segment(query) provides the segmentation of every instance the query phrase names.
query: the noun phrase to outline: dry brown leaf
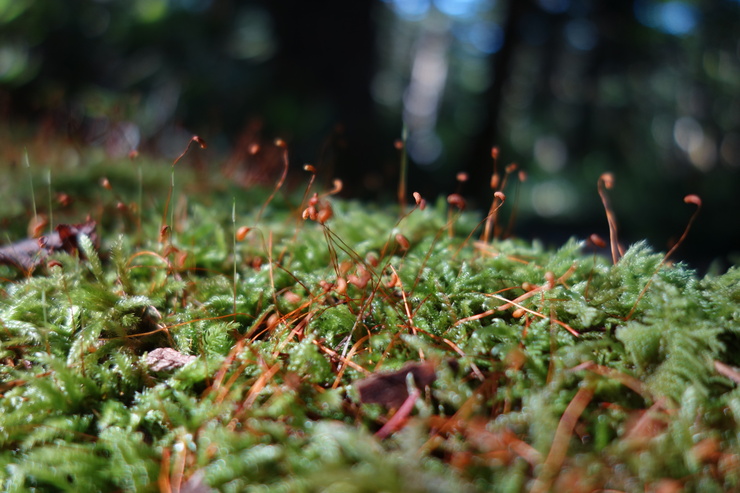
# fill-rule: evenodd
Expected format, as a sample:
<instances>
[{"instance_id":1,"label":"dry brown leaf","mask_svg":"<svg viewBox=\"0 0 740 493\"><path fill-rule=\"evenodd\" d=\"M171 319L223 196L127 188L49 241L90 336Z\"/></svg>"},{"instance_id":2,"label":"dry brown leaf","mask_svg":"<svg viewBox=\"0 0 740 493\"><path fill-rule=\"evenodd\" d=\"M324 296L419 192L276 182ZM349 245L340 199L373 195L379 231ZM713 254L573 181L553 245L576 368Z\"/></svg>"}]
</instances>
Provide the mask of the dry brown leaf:
<instances>
[{"instance_id":1,"label":"dry brown leaf","mask_svg":"<svg viewBox=\"0 0 740 493\"><path fill-rule=\"evenodd\" d=\"M358 382L357 387L362 402L366 404L375 403L380 404L388 408L399 408L409 396L406 382L407 374L412 373L416 386L421 389L432 384L436 379L434 366L431 362L415 363L405 364L399 371L375 374Z\"/></svg>"}]
</instances>

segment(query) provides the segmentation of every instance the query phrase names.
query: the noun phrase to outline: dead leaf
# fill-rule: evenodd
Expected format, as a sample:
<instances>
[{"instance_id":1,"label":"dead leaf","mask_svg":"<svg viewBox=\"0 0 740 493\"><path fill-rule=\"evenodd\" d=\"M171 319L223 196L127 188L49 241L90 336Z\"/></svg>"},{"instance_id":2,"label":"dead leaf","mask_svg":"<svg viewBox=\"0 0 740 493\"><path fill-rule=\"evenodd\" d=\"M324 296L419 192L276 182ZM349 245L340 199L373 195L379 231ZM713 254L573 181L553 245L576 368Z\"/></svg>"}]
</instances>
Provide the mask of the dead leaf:
<instances>
[{"instance_id":1,"label":"dead leaf","mask_svg":"<svg viewBox=\"0 0 740 493\"><path fill-rule=\"evenodd\" d=\"M409 396L406 382L407 374L412 373L416 386L420 389L430 385L436 380L435 366L430 362L416 363L412 362L405 365L399 370L391 372L375 374L358 382L357 387L362 402L366 404L375 403L380 404L387 408L399 408Z\"/></svg>"},{"instance_id":2,"label":"dead leaf","mask_svg":"<svg viewBox=\"0 0 740 493\"><path fill-rule=\"evenodd\" d=\"M96 232L96 221L89 220L84 223L74 225L64 224L58 225L53 233L39 238L29 238L0 248L0 264L10 265L27 272L32 270L43 262L49 254L62 251L72 254L78 251L79 247L77 240L80 233L90 237L94 245L98 246L98 238Z\"/></svg>"}]
</instances>

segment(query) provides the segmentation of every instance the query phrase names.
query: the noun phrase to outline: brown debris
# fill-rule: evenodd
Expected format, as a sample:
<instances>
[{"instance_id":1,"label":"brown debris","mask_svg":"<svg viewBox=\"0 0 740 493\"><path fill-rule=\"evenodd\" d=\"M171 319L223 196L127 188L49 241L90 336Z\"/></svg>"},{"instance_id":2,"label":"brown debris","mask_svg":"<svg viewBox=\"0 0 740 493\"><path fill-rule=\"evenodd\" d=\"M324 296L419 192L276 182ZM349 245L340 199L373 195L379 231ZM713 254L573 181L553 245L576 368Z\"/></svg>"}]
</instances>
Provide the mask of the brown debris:
<instances>
[{"instance_id":1,"label":"brown debris","mask_svg":"<svg viewBox=\"0 0 740 493\"><path fill-rule=\"evenodd\" d=\"M391 372L375 374L358 382L357 387L362 403L368 404L375 403L380 404L387 408L399 409L409 396L406 382L407 374L412 374L417 387L421 389L432 384L436 379L434 365L430 362L416 363L412 362L405 365L399 370Z\"/></svg>"},{"instance_id":2,"label":"brown debris","mask_svg":"<svg viewBox=\"0 0 740 493\"><path fill-rule=\"evenodd\" d=\"M50 254L63 251L72 254L79 250L78 235L83 234L89 237L97 247L98 239L96 232L96 221L89 220L84 223L73 225L61 224L56 227L54 232L49 235L41 237L37 239L29 238L0 248L0 264L11 265L22 271L29 272L41 264Z\"/></svg>"}]
</instances>

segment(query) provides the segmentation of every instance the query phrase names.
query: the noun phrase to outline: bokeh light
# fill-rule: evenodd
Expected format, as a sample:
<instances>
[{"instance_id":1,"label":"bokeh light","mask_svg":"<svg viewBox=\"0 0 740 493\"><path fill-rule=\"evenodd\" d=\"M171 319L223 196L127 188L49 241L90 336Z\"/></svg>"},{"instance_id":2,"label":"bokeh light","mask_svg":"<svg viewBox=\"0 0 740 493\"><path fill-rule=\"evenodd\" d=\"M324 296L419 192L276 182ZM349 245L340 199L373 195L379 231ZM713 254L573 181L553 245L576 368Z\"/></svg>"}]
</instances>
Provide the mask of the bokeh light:
<instances>
[{"instance_id":1,"label":"bokeh light","mask_svg":"<svg viewBox=\"0 0 740 493\"><path fill-rule=\"evenodd\" d=\"M267 60L275 54L277 49L273 31L272 20L266 11L257 7L244 9L236 18L231 38L229 42L229 52L234 58L256 62L262 62Z\"/></svg>"},{"instance_id":2,"label":"bokeh light","mask_svg":"<svg viewBox=\"0 0 740 493\"><path fill-rule=\"evenodd\" d=\"M385 0L386 2L391 4L394 10L399 17L407 21L416 21L422 19L428 12L431 6L431 2L428 0Z\"/></svg>"},{"instance_id":3,"label":"bokeh light","mask_svg":"<svg viewBox=\"0 0 740 493\"><path fill-rule=\"evenodd\" d=\"M664 2L659 2L652 0L637 0L635 3L635 13L638 20L645 25L672 35L681 36L689 34L693 32L699 21L699 12L694 6L687 2L675 0Z\"/></svg>"}]
</instances>

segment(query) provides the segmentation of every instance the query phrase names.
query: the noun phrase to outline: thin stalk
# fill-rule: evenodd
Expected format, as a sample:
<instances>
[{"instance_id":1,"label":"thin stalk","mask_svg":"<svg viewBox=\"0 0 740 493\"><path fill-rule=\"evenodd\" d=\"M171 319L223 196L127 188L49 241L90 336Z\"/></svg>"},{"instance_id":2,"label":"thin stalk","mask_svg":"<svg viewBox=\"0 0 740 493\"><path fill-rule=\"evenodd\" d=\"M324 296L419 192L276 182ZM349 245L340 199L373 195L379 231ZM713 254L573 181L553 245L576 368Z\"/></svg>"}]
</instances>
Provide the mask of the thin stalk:
<instances>
[{"instance_id":1,"label":"thin stalk","mask_svg":"<svg viewBox=\"0 0 740 493\"><path fill-rule=\"evenodd\" d=\"M49 233L51 234L53 231L53 218L52 197L51 174L51 170L50 167L47 171L47 175L48 197L48 203L49 225Z\"/></svg>"},{"instance_id":2,"label":"thin stalk","mask_svg":"<svg viewBox=\"0 0 740 493\"><path fill-rule=\"evenodd\" d=\"M258 224L267 206L274 198L277 193L283 185L287 176L289 165L289 160L287 146L285 142L281 139L277 139L275 143L277 147L282 148L283 171L271 194L263 204L258 213L255 224Z\"/></svg>"},{"instance_id":3,"label":"thin stalk","mask_svg":"<svg viewBox=\"0 0 740 493\"><path fill-rule=\"evenodd\" d=\"M398 197L401 216L405 213L406 199L407 176L408 164L406 145L407 145L408 131L406 124L404 123L402 128L401 147L401 162L398 192Z\"/></svg>"},{"instance_id":4,"label":"thin stalk","mask_svg":"<svg viewBox=\"0 0 740 493\"><path fill-rule=\"evenodd\" d=\"M603 173L600 177L597 183L597 188L603 204L606 214L609 228L610 238L610 245L613 263L616 265L620 257L624 254L619 245L618 239L616 217L612 209L606 190L611 189L613 185L614 179L612 173Z\"/></svg>"},{"instance_id":5,"label":"thin stalk","mask_svg":"<svg viewBox=\"0 0 740 493\"><path fill-rule=\"evenodd\" d=\"M691 228L701 209L702 203L700 198L696 195L691 194L684 197L684 202L688 204L692 204L696 206L696 209L690 218L686 227L683 233L679 239L667 253L659 264L642 290L627 316L625 320L630 320L634 313L639 303L649 288L655 276L663 265L666 263L669 258L683 242L687 236Z\"/></svg>"},{"instance_id":6,"label":"thin stalk","mask_svg":"<svg viewBox=\"0 0 740 493\"><path fill-rule=\"evenodd\" d=\"M174 164L171 168L171 182L170 195L169 200L172 201L170 213L170 243L174 245L175 225L175 210L176 206L174 202L175 182L175 169Z\"/></svg>"},{"instance_id":7,"label":"thin stalk","mask_svg":"<svg viewBox=\"0 0 740 493\"><path fill-rule=\"evenodd\" d=\"M172 166L171 186L169 190L162 218L162 225L160 231L164 232L167 225L167 214L172 198L175 184L174 183L175 166L187 153L193 142L197 143L204 150L207 146L205 141L196 135L191 138L183 152L173 161ZM171 214L170 231L170 244L174 233L174 206Z\"/></svg>"},{"instance_id":8,"label":"thin stalk","mask_svg":"<svg viewBox=\"0 0 740 493\"><path fill-rule=\"evenodd\" d=\"M47 354L51 354L51 350L49 341L48 336L48 321L47 310L46 293L45 289L41 291L42 310L43 320L43 328L44 340L46 348Z\"/></svg>"},{"instance_id":9,"label":"thin stalk","mask_svg":"<svg viewBox=\"0 0 740 493\"><path fill-rule=\"evenodd\" d=\"M27 169L28 167L29 173L30 189L31 193L33 212L34 224L36 224L38 220L33 181L33 177L30 169L31 167L28 155L28 152L26 148L24 148L24 164Z\"/></svg>"},{"instance_id":10,"label":"thin stalk","mask_svg":"<svg viewBox=\"0 0 740 493\"><path fill-rule=\"evenodd\" d=\"M233 240L233 254L234 258L233 267L233 305L234 321L236 324L237 300L237 239L236 216L236 201L235 197L232 197L232 218Z\"/></svg>"},{"instance_id":11,"label":"thin stalk","mask_svg":"<svg viewBox=\"0 0 740 493\"><path fill-rule=\"evenodd\" d=\"M137 220L137 236L140 240L141 236L142 219L143 197L143 173L141 164L139 164L138 169L138 197Z\"/></svg>"}]
</instances>

